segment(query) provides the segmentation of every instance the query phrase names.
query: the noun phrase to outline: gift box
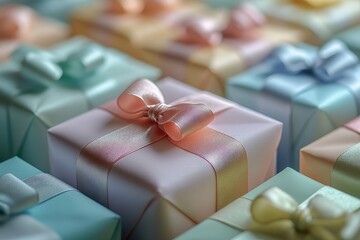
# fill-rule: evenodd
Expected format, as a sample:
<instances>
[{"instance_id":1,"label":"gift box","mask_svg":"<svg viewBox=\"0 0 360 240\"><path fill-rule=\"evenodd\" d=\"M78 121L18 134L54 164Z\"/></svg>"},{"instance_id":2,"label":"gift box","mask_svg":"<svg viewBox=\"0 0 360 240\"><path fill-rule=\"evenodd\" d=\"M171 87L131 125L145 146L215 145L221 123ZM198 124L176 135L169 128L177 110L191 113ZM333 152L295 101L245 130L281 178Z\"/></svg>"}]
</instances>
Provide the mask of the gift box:
<instances>
[{"instance_id":1,"label":"gift box","mask_svg":"<svg viewBox=\"0 0 360 240\"><path fill-rule=\"evenodd\" d=\"M357 57L347 49L345 45L338 41L333 40L319 49L305 45L293 46L287 45L279 47L272 52L263 63L241 74L230 78L227 85L227 98L280 121L284 124L284 128L278 154L278 171L288 166L299 170L299 152L301 148L349 121L359 115L360 97L360 68Z\"/></svg>"},{"instance_id":2,"label":"gift box","mask_svg":"<svg viewBox=\"0 0 360 240\"><path fill-rule=\"evenodd\" d=\"M324 1L310 0L266 0L262 1L254 1L254 4L257 6L268 16L275 22L281 23L303 31L303 37L307 43L319 45L333 38L338 33L360 23L360 2L357 0L328 0Z\"/></svg>"},{"instance_id":3,"label":"gift box","mask_svg":"<svg viewBox=\"0 0 360 240\"><path fill-rule=\"evenodd\" d=\"M312 143L301 149L300 158L300 171L305 175L313 179L326 185L329 185L342 191L353 195L360 198L360 168L359 164L360 160L360 117L358 117Z\"/></svg>"},{"instance_id":4,"label":"gift box","mask_svg":"<svg viewBox=\"0 0 360 240\"><path fill-rule=\"evenodd\" d=\"M229 101L206 92L200 92L171 79L159 81L157 86L146 80L137 81L121 94L117 101L113 101L50 129L48 133L51 173L110 209L121 214L123 222L123 239L170 239L183 232L206 218L226 204L274 175L275 171L275 154L281 131L281 124L266 117L239 106ZM163 103L160 89L167 104L174 100L169 106Z\"/></svg>"},{"instance_id":5,"label":"gift box","mask_svg":"<svg viewBox=\"0 0 360 240\"><path fill-rule=\"evenodd\" d=\"M230 77L239 73L246 69L259 63L274 48L279 44L288 43L293 43L301 41L300 32L267 21L265 16L250 4L243 4L219 18L203 17L199 17L191 18L181 24L183 31L174 39L158 37L158 41L153 41L144 46L145 52L145 61L162 69L164 76L170 76L203 90L209 91L224 97L226 80Z\"/></svg>"},{"instance_id":6,"label":"gift box","mask_svg":"<svg viewBox=\"0 0 360 240\"><path fill-rule=\"evenodd\" d=\"M176 0L164 1L150 0L152 1L138 1L139 3L134 6L125 1L107 0L73 11L70 21L73 33L83 35L93 39L105 45L118 49L131 55L141 60L145 60L143 54L142 48L150 42L156 42L160 39L165 38L165 39L172 38L178 34L179 30L176 26L182 21L195 14L213 14L204 4L194 1L189 2Z\"/></svg>"},{"instance_id":7,"label":"gift box","mask_svg":"<svg viewBox=\"0 0 360 240\"><path fill-rule=\"evenodd\" d=\"M360 230L358 222L360 221L360 200L330 187L321 184L297 172L290 168L287 168L272 178L233 202L193 228L176 238L178 240L202 239L206 240L217 239L229 240L251 239L332 239L357 239L360 235ZM342 229L347 230L348 235L343 238L339 238ZM318 232L317 238L313 236L315 228ZM339 215L346 218L339 220ZM348 212L354 212L351 216ZM337 229L332 232L330 229Z\"/></svg>"},{"instance_id":8,"label":"gift box","mask_svg":"<svg viewBox=\"0 0 360 240\"><path fill-rule=\"evenodd\" d=\"M160 74L159 70L153 67L134 60L126 55L110 49L105 48L86 39L77 37L73 38L45 51L26 46L22 46L13 53L13 59L0 65L0 123L2 131L0 131L0 161L16 155L22 157L36 167L44 171L48 171L47 129L114 98L132 82L139 78L144 77L154 80L158 78Z\"/></svg>"},{"instance_id":9,"label":"gift box","mask_svg":"<svg viewBox=\"0 0 360 240\"><path fill-rule=\"evenodd\" d=\"M69 28L64 24L38 15L29 8L25 6L12 4L8 4L6 5L0 5L0 18L2 23L0 26L0 61L3 61L9 57L12 51L13 51L22 43L27 43L43 47L48 47L64 40L69 36Z\"/></svg>"},{"instance_id":10,"label":"gift box","mask_svg":"<svg viewBox=\"0 0 360 240\"><path fill-rule=\"evenodd\" d=\"M97 0L75 0L77 1L69 0L58 1L56 0L34 0L30 1L26 0L2 0L3 3L14 3L14 2L26 5L32 8L37 12L42 15L50 18L54 18L63 21L68 21L71 13L74 9L78 8L83 7L88 4L90 4L96 1Z\"/></svg>"},{"instance_id":11,"label":"gift box","mask_svg":"<svg viewBox=\"0 0 360 240\"><path fill-rule=\"evenodd\" d=\"M1 239L47 239L51 240L60 239L66 240L67 239L120 239L121 233L121 224L119 216L95 202L68 185L53 177L40 171L17 157L14 157L6 161L0 163L0 171L1 207L2 211L1 215L0 236Z\"/></svg>"},{"instance_id":12,"label":"gift box","mask_svg":"<svg viewBox=\"0 0 360 240\"><path fill-rule=\"evenodd\" d=\"M237 6L239 3L244 2L246 1L242 0L203 0L203 2L214 8L224 8L231 9Z\"/></svg>"},{"instance_id":13,"label":"gift box","mask_svg":"<svg viewBox=\"0 0 360 240\"><path fill-rule=\"evenodd\" d=\"M360 57L360 45L359 41L360 35L360 27L356 27L343 32L336 36L337 39L339 39L345 43L348 47L352 51L359 57Z\"/></svg>"}]
</instances>

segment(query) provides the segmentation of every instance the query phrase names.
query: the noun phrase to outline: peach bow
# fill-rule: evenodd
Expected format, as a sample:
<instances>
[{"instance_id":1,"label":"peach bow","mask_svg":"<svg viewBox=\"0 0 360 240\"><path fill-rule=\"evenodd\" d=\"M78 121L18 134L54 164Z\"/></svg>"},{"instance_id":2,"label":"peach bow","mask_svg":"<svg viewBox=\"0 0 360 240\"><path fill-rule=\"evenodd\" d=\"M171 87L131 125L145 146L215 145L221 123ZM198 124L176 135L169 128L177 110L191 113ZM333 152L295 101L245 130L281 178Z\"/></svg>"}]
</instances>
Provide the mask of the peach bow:
<instances>
[{"instance_id":1,"label":"peach bow","mask_svg":"<svg viewBox=\"0 0 360 240\"><path fill-rule=\"evenodd\" d=\"M141 14L154 15L163 13L168 12L176 8L179 4L179 0L108 0L108 12L116 14Z\"/></svg>"},{"instance_id":2,"label":"peach bow","mask_svg":"<svg viewBox=\"0 0 360 240\"><path fill-rule=\"evenodd\" d=\"M155 122L173 141L178 141L208 125L214 119L214 114L208 107L203 104L179 103L172 105L168 105L164 103L164 99L162 94L158 87L152 82L146 79L142 79L135 82L131 85L118 97L117 102L119 109L119 116L125 119L134 120L149 120Z\"/></svg>"},{"instance_id":3,"label":"peach bow","mask_svg":"<svg viewBox=\"0 0 360 240\"><path fill-rule=\"evenodd\" d=\"M16 39L24 41L28 39L30 34L31 27L33 22L34 15L33 11L29 8L21 5L12 4L10 5L5 5L0 8L0 38L7 39Z\"/></svg>"}]
</instances>

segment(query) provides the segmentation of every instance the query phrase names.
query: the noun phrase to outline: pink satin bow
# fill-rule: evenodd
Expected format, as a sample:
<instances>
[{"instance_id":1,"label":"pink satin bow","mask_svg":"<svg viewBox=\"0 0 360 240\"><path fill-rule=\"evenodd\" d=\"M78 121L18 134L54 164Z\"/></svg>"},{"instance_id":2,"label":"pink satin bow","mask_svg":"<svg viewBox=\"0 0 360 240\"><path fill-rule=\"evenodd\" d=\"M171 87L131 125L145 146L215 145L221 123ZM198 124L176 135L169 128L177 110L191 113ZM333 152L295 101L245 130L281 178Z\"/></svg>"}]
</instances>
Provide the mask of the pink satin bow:
<instances>
[{"instance_id":1,"label":"pink satin bow","mask_svg":"<svg viewBox=\"0 0 360 240\"><path fill-rule=\"evenodd\" d=\"M0 8L0 38L7 39L16 39L24 41L28 39L29 37L34 15L32 10L30 8L23 6L13 4L15 5L5 5Z\"/></svg>"},{"instance_id":2,"label":"pink satin bow","mask_svg":"<svg viewBox=\"0 0 360 240\"><path fill-rule=\"evenodd\" d=\"M223 32L224 36L231 38L252 39L257 37L257 29L262 26L266 23L266 17L251 4L243 4L239 6L231 13L229 21L226 27Z\"/></svg>"},{"instance_id":3,"label":"pink satin bow","mask_svg":"<svg viewBox=\"0 0 360 240\"><path fill-rule=\"evenodd\" d=\"M158 87L152 82L146 79L142 79L135 82L131 85L118 97L117 102L120 111L118 115L124 119L135 120L149 120L155 122L173 141L179 141L191 134L207 126L214 118L213 112L206 106L202 104L180 103L172 105L168 105L164 103L164 99L162 94Z\"/></svg>"},{"instance_id":4,"label":"pink satin bow","mask_svg":"<svg viewBox=\"0 0 360 240\"><path fill-rule=\"evenodd\" d=\"M107 0L108 8L107 8L110 13L119 14L141 14L154 15L159 14L170 11L174 9L178 6L179 0Z\"/></svg>"}]
</instances>

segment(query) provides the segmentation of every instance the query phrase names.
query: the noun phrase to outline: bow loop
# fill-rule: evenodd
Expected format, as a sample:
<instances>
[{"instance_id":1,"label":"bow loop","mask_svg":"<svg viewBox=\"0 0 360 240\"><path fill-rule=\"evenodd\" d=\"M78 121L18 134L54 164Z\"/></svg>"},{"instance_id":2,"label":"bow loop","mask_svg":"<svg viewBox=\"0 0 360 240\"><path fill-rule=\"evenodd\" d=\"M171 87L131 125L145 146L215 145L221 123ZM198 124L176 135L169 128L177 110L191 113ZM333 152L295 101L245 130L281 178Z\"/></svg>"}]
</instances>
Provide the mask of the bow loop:
<instances>
[{"instance_id":1,"label":"bow loop","mask_svg":"<svg viewBox=\"0 0 360 240\"><path fill-rule=\"evenodd\" d=\"M119 116L126 119L132 120L139 119L137 120L147 119L158 125L173 141L178 141L208 125L213 119L213 113L208 107L203 104L182 103L171 105L164 104L164 98L160 90L155 84L148 80L143 79L135 82L131 85L118 97L117 102L119 109Z\"/></svg>"},{"instance_id":2,"label":"bow loop","mask_svg":"<svg viewBox=\"0 0 360 240\"><path fill-rule=\"evenodd\" d=\"M315 195L306 206L299 206L293 198L278 188L272 187L260 194L253 202L251 206L251 213L254 222L250 225L249 230L278 237L289 239L295 239L295 236L302 236L306 239L318 239L322 240L331 239L355 239L353 233L358 234L360 231L360 225L352 228L349 224L350 214L337 205L333 203L328 199L321 195ZM344 238L344 232L352 232L351 238Z\"/></svg>"},{"instance_id":3,"label":"bow loop","mask_svg":"<svg viewBox=\"0 0 360 240\"><path fill-rule=\"evenodd\" d=\"M259 27L263 26L266 22L266 18L259 10L249 3L245 3L238 6L235 10L231 12L230 17L228 23L223 32L224 36L232 38L251 39L257 37L257 31Z\"/></svg>"},{"instance_id":4,"label":"bow loop","mask_svg":"<svg viewBox=\"0 0 360 240\"><path fill-rule=\"evenodd\" d=\"M34 189L13 175L11 174L5 174L0 177L0 222L6 221L9 217L13 214L19 213L37 204L39 199L38 194L35 189Z\"/></svg>"},{"instance_id":5,"label":"bow loop","mask_svg":"<svg viewBox=\"0 0 360 240\"><path fill-rule=\"evenodd\" d=\"M33 11L29 8L24 6L16 5L6 5L0 8L0 38L11 39L23 40L27 40L29 37L31 29L34 16Z\"/></svg>"}]
</instances>

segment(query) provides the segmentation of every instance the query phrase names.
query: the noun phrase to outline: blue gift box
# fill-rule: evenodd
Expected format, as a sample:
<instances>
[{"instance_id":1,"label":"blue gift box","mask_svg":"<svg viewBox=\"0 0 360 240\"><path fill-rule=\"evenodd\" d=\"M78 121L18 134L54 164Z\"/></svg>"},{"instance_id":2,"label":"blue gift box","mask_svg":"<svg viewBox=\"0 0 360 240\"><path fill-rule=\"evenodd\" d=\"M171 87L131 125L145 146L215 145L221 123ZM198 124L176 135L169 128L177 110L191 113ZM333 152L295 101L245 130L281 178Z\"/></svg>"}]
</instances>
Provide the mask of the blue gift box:
<instances>
[{"instance_id":1,"label":"blue gift box","mask_svg":"<svg viewBox=\"0 0 360 240\"><path fill-rule=\"evenodd\" d=\"M360 111L360 68L357 57L347 49L345 45L339 41L332 41L325 45L319 50L306 45L297 47L289 46L283 46L274 50L263 63L243 73L229 79L226 88L228 98L247 107L283 122L284 128L278 154L278 171L288 166L299 169L299 152L301 148L359 115Z\"/></svg>"}]
</instances>

